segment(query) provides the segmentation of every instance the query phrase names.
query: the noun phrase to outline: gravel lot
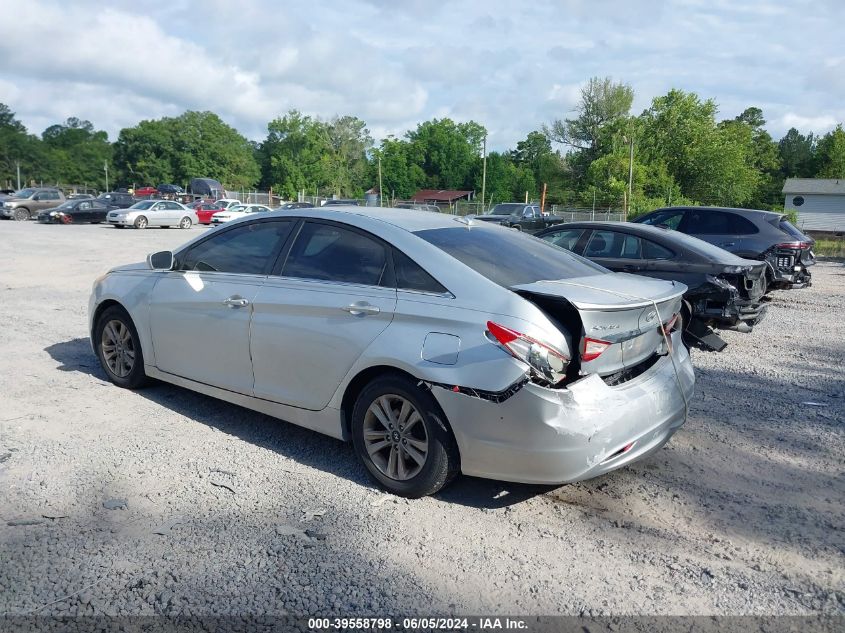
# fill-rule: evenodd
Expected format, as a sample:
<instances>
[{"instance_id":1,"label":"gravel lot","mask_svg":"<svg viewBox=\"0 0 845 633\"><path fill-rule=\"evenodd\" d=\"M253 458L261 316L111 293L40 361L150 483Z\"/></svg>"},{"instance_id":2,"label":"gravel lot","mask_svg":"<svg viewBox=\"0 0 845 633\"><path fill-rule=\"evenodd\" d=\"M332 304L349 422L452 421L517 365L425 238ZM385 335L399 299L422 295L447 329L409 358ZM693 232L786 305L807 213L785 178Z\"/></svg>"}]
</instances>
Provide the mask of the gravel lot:
<instances>
[{"instance_id":1,"label":"gravel lot","mask_svg":"<svg viewBox=\"0 0 845 633\"><path fill-rule=\"evenodd\" d=\"M816 265L812 289L773 292L768 319L751 334L723 333L730 346L722 354L693 353L699 379L689 421L656 456L595 480L554 489L461 478L435 498L408 501L383 494L370 484L349 445L165 383L132 393L108 384L89 346L86 321L88 295L93 279L113 265L139 260L150 251L176 246L205 229L122 231L103 226L51 226L5 221L0 222L0 298L0 404L0 614L364 614L789 614L845 614L845 480L843 474L845 407L845 265L829 262Z\"/></svg>"}]
</instances>

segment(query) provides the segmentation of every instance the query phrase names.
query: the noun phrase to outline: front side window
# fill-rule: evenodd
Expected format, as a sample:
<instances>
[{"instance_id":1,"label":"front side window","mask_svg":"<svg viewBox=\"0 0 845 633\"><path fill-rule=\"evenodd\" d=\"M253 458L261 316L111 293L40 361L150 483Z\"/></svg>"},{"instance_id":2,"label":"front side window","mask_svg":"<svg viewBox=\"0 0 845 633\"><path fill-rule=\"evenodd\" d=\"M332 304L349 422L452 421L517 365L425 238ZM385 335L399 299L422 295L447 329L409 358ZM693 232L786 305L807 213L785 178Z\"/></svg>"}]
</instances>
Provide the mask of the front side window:
<instances>
[{"instance_id":1,"label":"front side window","mask_svg":"<svg viewBox=\"0 0 845 633\"><path fill-rule=\"evenodd\" d=\"M272 266L279 248L289 235L293 225L293 221L277 221L245 224L233 229L222 232L196 245L178 258L180 262L179 269L186 271L210 271L246 274L266 274Z\"/></svg>"},{"instance_id":2,"label":"front side window","mask_svg":"<svg viewBox=\"0 0 845 633\"><path fill-rule=\"evenodd\" d=\"M282 272L282 276L376 286L381 284L385 273L387 260L385 247L379 242L358 232L333 225L306 222L293 243Z\"/></svg>"},{"instance_id":3,"label":"front side window","mask_svg":"<svg viewBox=\"0 0 845 633\"><path fill-rule=\"evenodd\" d=\"M506 288L546 280L567 279L608 273L608 270L573 253L561 249L535 237L519 232L491 226L484 226L480 224L471 228L448 228L430 229L414 232L417 236L435 246L490 280Z\"/></svg>"}]
</instances>

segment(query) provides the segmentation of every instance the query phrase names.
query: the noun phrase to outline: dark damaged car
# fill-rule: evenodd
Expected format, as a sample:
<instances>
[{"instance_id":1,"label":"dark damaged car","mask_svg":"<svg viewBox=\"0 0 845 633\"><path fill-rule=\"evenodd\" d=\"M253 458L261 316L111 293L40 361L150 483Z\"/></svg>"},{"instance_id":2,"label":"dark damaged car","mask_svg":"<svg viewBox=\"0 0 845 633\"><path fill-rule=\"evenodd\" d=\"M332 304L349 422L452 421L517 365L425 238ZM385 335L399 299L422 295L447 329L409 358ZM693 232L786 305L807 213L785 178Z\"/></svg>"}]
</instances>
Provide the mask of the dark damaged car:
<instances>
[{"instance_id":1,"label":"dark damaged car","mask_svg":"<svg viewBox=\"0 0 845 633\"><path fill-rule=\"evenodd\" d=\"M710 328L731 329L747 332L765 316L766 307L762 302L767 286L765 262L744 259L702 240L671 230L639 224L603 222L579 222L556 226L539 233L538 237L583 256L615 272L624 272L680 282L688 287L684 295L686 324L685 333L687 343L705 349L720 351L727 345Z\"/></svg>"},{"instance_id":2,"label":"dark damaged car","mask_svg":"<svg viewBox=\"0 0 845 633\"><path fill-rule=\"evenodd\" d=\"M671 207L657 210L634 220L635 223L666 227L698 238L727 250L743 258L765 261L767 265L767 281L770 288L799 288L811 285L810 267L816 263L813 249L815 242L790 223L785 214L758 210L712 207Z\"/></svg>"}]
</instances>

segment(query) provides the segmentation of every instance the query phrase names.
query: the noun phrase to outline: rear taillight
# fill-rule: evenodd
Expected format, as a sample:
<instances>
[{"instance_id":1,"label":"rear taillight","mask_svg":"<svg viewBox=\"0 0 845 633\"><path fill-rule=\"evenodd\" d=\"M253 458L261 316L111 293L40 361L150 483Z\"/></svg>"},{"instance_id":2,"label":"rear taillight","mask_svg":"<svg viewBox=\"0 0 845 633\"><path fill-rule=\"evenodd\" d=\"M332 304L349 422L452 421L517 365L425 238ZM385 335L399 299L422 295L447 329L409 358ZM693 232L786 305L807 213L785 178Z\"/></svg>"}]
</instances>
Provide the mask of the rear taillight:
<instances>
[{"instance_id":1,"label":"rear taillight","mask_svg":"<svg viewBox=\"0 0 845 633\"><path fill-rule=\"evenodd\" d=\"M810 248L813 244L809 242L797 241L796 242L780 243L775 245L775 248L780 249L788 249L801 250L806 248Z\"/></svg>"},{"instance_id":2,"label":"rear taillight","mask_svg":"<svg viewBox=\"0 0 845 633\"><path fill-rule=\"evenodd\" d=\"M539 378L552 384L557 384L565 378L569 360L568 356L562 352L538 340L507 327L488 321L487 328L491 335L510 353L516 358L528 364Z\"/></svg>"},{"instance_id":3,"label":"rear taillight","mask_svg":"<svg viewBox=\"0 0 845 633\"><path fill-rule=\"evenodd\" d=\"M583 340L581 355L581 361L591 361L599 357L605 350L611 346L611 343L603 340L586 337Z\"/></svg>"}]
</instances>

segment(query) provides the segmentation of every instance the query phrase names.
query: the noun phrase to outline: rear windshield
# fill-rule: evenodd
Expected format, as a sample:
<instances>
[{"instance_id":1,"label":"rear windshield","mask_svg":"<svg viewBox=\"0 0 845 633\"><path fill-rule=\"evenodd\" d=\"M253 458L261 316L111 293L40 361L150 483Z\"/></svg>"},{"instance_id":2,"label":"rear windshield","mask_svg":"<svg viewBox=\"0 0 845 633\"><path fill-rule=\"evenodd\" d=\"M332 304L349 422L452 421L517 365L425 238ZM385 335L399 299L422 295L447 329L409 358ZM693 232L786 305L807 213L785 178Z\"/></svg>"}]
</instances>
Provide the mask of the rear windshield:
<instances>
[{"instance_id":1,"label":"rear windshield","mask_svg":"<svg viewBox=\"0 0 845 633\"><path fill-rule=\"evenodd\" d=\"M545 280L567 279L608 273L608 270L581 257L537 238L509 229L480 225L469 228L461 227L421 230L415 234L499 285L509 288L513 286Z\"/></svg>"},{"instance_id":2,"label":"rear windshield","mask_svg":"<svg viewBox=\"0 0 845 633\"><path fill-rule=\"evenodd\" d=\"M808 241L807 235L805 235L789 221L785 219L781 219L779 225L780 229L789 235L797 240L802 241Z\"/></svg>"}]
</instances>

